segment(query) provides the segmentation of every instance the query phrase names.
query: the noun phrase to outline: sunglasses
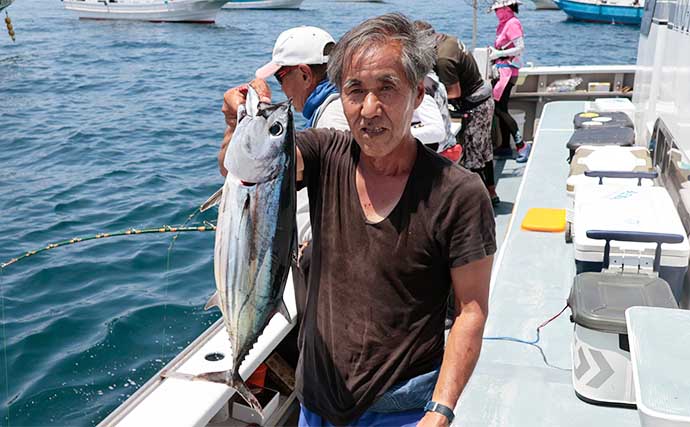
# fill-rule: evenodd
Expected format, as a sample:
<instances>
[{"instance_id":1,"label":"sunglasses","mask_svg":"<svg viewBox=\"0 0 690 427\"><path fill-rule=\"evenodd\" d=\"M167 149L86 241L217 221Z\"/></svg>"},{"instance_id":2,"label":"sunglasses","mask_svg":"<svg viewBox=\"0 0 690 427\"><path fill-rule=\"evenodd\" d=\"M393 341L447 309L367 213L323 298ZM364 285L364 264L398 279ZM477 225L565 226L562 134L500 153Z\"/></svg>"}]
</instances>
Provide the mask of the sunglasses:
<instances>
[{"instance_id":1,"label":"sunglasses","mask_svg":"<svg viewBox=\"0 0 690 427\"><path fill-rule=\"evenodd\" d=\"M279 69L274 75L279 84L282 84L284 79L289 73L298 68L298 66L284 66Z\"/></svg>"}]
</instances>

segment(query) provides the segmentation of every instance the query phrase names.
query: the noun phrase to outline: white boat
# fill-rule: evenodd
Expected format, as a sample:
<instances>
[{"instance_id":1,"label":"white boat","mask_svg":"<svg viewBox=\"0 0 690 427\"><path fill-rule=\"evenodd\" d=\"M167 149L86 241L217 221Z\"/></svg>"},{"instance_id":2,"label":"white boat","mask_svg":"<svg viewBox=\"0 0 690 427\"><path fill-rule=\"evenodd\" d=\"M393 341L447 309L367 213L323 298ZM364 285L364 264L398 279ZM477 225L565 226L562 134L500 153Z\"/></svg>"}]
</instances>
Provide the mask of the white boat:
<instances>
[{"instance_id":1,"label":"white boat","mask_svg":"<svg viewBox=\"0 0 690 427\"><path fill-rule=\"evenodd\" d=\"M221 8L226 9L298 9L303 1L304 0L230 0Z\"/></svg>"},{"instance_id":2,"label":"white boat","mask_svg":"<svg viewBox=\"0 0 690 427\"><path fill-rule=\"evenodd\" d=\"M536 11L537 10L557 10L559 9L557 5L555 4L553 0L532 0L535 6Z\"/></svg>"},{"instance_id":3,"label":"white boat","mask_svg":"<svg viewBox=\"0 0 690 427\"><path fill-rule=\"evenodd\" d=\"M1 11L8 7L12 4L14 0L0 0L0 11Z\"/></svg>"},{"instance_id":4,"label":"white boat","mask_svg":"<svg viewBox=\"0 0 690 427\"><path fill-rule=\"evenodd\" d=\"M132 20L156 22L179 22L202 23L213 23L218 12L227 0L63 0L65 9L76 12L80 18L106 20Z\"/></svg>"},{"instance_id":5,"label":"white boat","mask_svg":"<svg viewBox=\"0 0 690 427\"><path fill-rule=\"evenodd\" d=\"M500 248L494 259L490 290L491 314L487 322L481 356L472 376L455 409L457 426L515 427L641 427L690 426L690 278L685 274L680 309L633 308L626 313L628 334L612 335L616 354L628 354L632 365L624 385L635 390L637 408L582 399L577 396L573 385L575 377L607 391L613 369L596 348L573 353L574 327L567 315L557 316L538 335L537 326L564 307L575 273L575 248L558 233L530 233L520 228L528 210L534 206L567 207L565 185L569 170L566 143L573 132L573 115L599 104L598 98L616 98L603 103L629 105L630 87L634 87L632 114L636 131L636 144L653 149L653 162L660 175L660 183L669 192L686 233L690 228L690 190L686 184L690 171L690 81L687 77L690 56L677 54L690 50L689 18L690 0L670 4L649 8L643 20L636 66L523 67L510 105L525 112L524 140L535 140L527 167L508 174L510 179L522 177L508 224L496 233ZM191 374L228 369L228 338L220 319L100 424L105 426L173 425L226 426L246 425L232 420L234 390L223 385L187 380ZM240 368L244 379L277 348L295 325L276 315ZM549 83L577 75L597 87L606 81L609 92L576 91L567 93L548 92ZM283 395L268 420L255 420L262 425L290 425L289 413L297 410L294 392ZM646 271L642 252L618 254L616 262L624 262L627 269ZM291 279L286 289L288 308L292 315L295 311ZM519 167L514 162L505 164L504 172ZM275 371L281 378L289 376Z\"/></svg>"}]
</instances>

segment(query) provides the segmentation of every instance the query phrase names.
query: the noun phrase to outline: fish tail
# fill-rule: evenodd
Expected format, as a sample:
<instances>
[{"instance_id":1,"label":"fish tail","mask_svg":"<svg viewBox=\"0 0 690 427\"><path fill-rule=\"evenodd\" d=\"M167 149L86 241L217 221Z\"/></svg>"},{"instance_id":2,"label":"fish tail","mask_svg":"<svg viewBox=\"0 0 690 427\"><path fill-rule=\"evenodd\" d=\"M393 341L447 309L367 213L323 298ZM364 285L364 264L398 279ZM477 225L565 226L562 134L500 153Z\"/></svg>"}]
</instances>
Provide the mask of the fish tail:
<instances>
[{"instance_id":1,"label":"fish tail","mask_svg":"<svg viewBox=\"0 0 690 427\"><path fill-rule=\"evenodd\" d=\"M253 393L249 389L241 378L238 376L232 379L230 386L234 388L247 403L259 414L263 416L262 412L263 408Z\"/></svg>"},{"instance_id":2,"label":"fish tail","mask_svg":"<svg viewBox=\"0 0 690 427\"><path fill-rule=\"evenodd\" d=\"M263 408L255 396L251 392L239 375L231 376L229 371L222 371L220 372L211 372L197 375L192 379L196 380L200 380L225 384L235 389L244 400L258 413L262 415Z\"/></svg>"}]
</instances>

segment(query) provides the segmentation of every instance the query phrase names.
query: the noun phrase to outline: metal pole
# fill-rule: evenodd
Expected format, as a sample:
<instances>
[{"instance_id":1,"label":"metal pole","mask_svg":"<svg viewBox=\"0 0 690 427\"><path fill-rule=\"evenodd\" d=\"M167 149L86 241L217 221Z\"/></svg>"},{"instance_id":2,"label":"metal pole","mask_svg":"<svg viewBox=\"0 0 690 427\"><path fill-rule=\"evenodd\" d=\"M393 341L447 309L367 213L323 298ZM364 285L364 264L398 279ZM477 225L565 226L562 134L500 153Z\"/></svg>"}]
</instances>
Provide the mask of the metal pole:
<instances>
[{"instance_id":1,"label":"metal pole","mask_svg":"<svg viewBox=\"0 0 690 427\"><path fill-rule=\"evenodd\" d=\"M473 52L476 47L477 29L477 20L478 0L473 0L472 7L473 5L473 22L472 43L472 50Z\"/></svg>"}]
</instances>

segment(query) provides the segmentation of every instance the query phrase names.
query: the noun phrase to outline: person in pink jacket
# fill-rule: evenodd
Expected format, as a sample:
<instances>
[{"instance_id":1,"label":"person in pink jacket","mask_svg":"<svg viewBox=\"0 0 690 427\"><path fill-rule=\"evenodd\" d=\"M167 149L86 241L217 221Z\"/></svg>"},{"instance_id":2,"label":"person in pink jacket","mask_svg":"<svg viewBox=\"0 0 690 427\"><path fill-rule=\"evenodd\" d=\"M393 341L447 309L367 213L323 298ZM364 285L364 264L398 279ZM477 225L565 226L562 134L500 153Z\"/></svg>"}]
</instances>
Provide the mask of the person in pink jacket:
<instances>
[{"instance_id":1,"label":"person in pink jacket","mask_svg":"<svg viewBox=\"0 0 690 427\"><path fill-rule=\"evenodd\" d=\"M518 6L522 3L518 0L496 0L491 9L495 12L499 22L497 27L495 43L490 48L489 58L493 63L498 73L498 78L493 79L493 97L495 101L495 111L499 121L502 144L498 151L511 151L509 141L512 135L518 150L517 162L521 163L526 162L529 156L530 146L523 142L518 126L513 117L509 114L508 107L511 91L516 82L521 64L521 56L524 51L524 33L522 25L517 17Z\"/></svg>"}]
</instances>

